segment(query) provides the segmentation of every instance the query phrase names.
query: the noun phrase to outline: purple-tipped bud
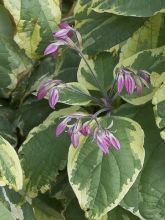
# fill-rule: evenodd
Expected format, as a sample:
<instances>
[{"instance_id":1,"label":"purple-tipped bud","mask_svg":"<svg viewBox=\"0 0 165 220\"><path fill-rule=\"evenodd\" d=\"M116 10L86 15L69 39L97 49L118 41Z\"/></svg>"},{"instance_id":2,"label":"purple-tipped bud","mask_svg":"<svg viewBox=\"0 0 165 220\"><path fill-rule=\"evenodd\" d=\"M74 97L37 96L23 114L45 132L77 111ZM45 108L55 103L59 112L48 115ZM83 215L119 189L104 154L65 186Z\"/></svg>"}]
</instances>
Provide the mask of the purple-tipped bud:
<instances>
[{"instance_id":1,"label":"purple-tipped bud","mask_svg":"<svg viewBox=\"0 0 165 220\"><path fill-rule=\"evenodd\" d=\"M64 22L62 22L59 24L59 28L62 29L66 29L73 30L73 28L68 24Z\"/></svg>"},{"instance_id":2,"label":"purple-tipped bud","mask_svg":"<svg viewBox=\"0 0 165 220\"><path fill-rule=\"evenodd\" d=\"M112 146L117 150L121 149L120 148L120 143L118 139L110 132L108 132L107 136L109 139Z\"/></svg>"},{"instance_id":3,"label":"purple-tipped bud","mask_svg":"<svg viewBox=\"0 0 165 220\"><path fill-rule=\"evenodd\" d=\"M82 135L87 136L90 134L90 128L89 123L84 123L82 126L80 131Z\"/></svg>"},{"instance_id":4,"label":"purple-tipped bud","mask_svg":"<svg viewBox=\"0 0 165 220\"><path fill-rule=\"evenodd\" d=\"M122 93L121 92L124 86L124 77L122 72L117 73L119 74L118 77L117 81L117 85L118 93Z\"/></svg>"},{"instance_id":5,"label":"purple-tipped bud","mask_svg":"<svg viewBox=\"0 0 165 220\"><path fill-rule=\"evenodd\" d=\"M59 92L57 88L52 88L49 93L49 105L53 110L55 107L55 106L57 103L59 99Z\"/></svg>"},{"instance_id":6,"label":"purple-tipped bud","mask_svg":"<svg viewBox=\"0 0 165 220\"><path fill-rule=\"evenodd\" d=\"M37 92L37 99L40 100L44 98L48 90L49 85L52 83L52 80L50 79L46 81L43 81L39 87L38 91Z\"/></svg>"},{"instance_id":7,"label":"purple-tipped bud","mask_svg":"<svg viewBox=\"0 0 165 220\"><path fill-rule=\"evenodd\" d=\"M148 72L144 70L140 70L140 75L148 84L150 81L150 77Z\"/></svg>"},{"instance_id":8,"label":"purple-tipped bud","mask_svg":"<svg viewBox=\"0 0 165 220\"><path fill-rule=\"evenodd\" d=\"M54 54L55 55L59 54L58 53L59 47L60 46L55 43L51 43L51 45L50 43L46 49L45 48L44 55Z\"/></svg>"},{"instance_id":9,"label":"purple-tipped bud","mask_svg":"<svg viewBox=\"0 0 165 220\"><path fill-rule=\"evenodd\" d=\"M130 96L134 91L135 87L135 82L133 78L130 74L125 74L125 86L126 90Z\"/></svg>"},{"instance_id":10,"label":"purple-tipped bud","mask_svg":"<svg viewBox=\"0 0 165 220\"><path fill-rule=\"evenodd\" d=\"M101 150L104 154L108 154L109 152L109 147L111 143L110 143L105 134L106 133L100 133L102 134L98 134L97 137L97 144Z\"/></svg>"},{"instance_id":11,"label":"purple-tipped bud","mask_svg":"<svg viewBox=\"0 0 165 220\"><path fill-rule=\"evenodd\" d=\"M62 29L58 31L53 33L53 36L60 40L67 40L68 38L68 34L70 30L71 29Z\"/></svg>"},{"instance_id":12,"label":"purple-tipped bud","mask_svg":"<svg viewBox=\"0 0 165 220\"><path fill-rule=\"evenodd\" d=\"M47 87L43 86L42 87L41 86L37 92L37 99L40 100L44 98L47 92L46 88Z\"/></svg>"},{"instance_id":13,"label":"purple-tipped bud","mask_svg":"<svg viewBox=\"0 0 165 220\"><path fill-rule=\"evenodd\" d=\"M72 120L70 119L72 118L68 117L66 118L57 126L56 131L56 137L57 137L64 131L67 126L67 123Z\"/></svg>"},{"instance_id":14,"label":"purple-tipped bud","mask_svg":"<svg viewBox=\"0 0 165 220\"><path fill-rule=\"evenodd\" d=\"M80 133L78 132L75 133L73 132L70 137L71 138L71 142L75 149L76 148L77 148L79 144L80 137Z\"/></svg>"},{"instance_id":15,"label":"purple-tipped bud","mask_svg":"<svg viewBox=\"0 0 165 220\"><path fill-rule=\"evenodd\" d=\"M142 87L138 86L136 86L136 93L139 97L141 95L142 91Z\"/></svg>"}]
</instances>

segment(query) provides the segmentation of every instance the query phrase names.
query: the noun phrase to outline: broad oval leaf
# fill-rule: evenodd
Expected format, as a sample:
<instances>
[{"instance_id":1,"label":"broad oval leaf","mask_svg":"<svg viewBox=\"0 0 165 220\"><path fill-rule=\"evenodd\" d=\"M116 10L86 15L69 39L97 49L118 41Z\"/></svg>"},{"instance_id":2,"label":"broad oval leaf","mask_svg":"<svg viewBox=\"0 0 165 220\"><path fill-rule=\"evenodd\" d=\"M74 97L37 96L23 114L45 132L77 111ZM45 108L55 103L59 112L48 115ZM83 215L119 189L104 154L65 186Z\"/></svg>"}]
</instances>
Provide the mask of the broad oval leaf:
<instances>
[{"instance_id":1,"label":"broad oval leaf","mask_svg":"<svg viewBox=\"0 0 165 220\"><path fill-rule=\"evenodd\" d=\"M32 58L36 58L43 54L43 52L48 43L48 42L52 40L52 32L57 28L57 24L59 23L61 18L61 14L59 4L59 0L35 0L31 1L27 0L19 0L15 1L11 0L4 0L4 5L10 12L14 18L16 24L17 32L15 36L15 40L19 45L20 47L25 49L27 55Z\"/></svg>"},{"instance_id":2,"label":"broad oval leaf","mask_svg":"<svg viewBox=\"0 0 165 220\"><path fill-rule=\"evenodd\" d=\"M99 83L102 90L103 92L104 90L106 91L111 87L113 80L113 70L116 65L118 60L117 56L116 56L111 53L107 52L103 52L94 58L89 59L87 55L86 58L88 61L94 72L96 78ZM98 85L95 80L92 76L88 68L83 59L82 59L79 66L78 73L78 80L80 84L84 85L87 89L92 90L99 90Z\"/></svg>"},{"instance_id":3,"label":"broad oval leaf","mask_svg":"<svg viewBox=\"0 0 165 220\"><path fill-rule=\"evenodd\" d=\"M121 151L116 151L111 149L108 155L104 156L103 154L95 142L96 141L92 141L92 137L82 137L80 145L76 150L71 146L69 151L68 166L68 170L69 180L74 191L79 201L81 208L86 212L86 216L93 219L96 219L101 217L118 205L130 188L136 179L143 165L144 155L143 142L144 144L144 135L143 131L139 125L134 121L127 118L121 117L113 117L114 123L114 130L116 130L116 135L121 143ZM108 126L111 121L106 118L102 118L101 121L104 125L104 126Z\"/></svg>"},{"instance_id":4,"label":"broad oval leaf","mask_svg":"<svg viewBox=\"0 0 165 220\"><path fill-rule=\"evenodd\" d=\"M22 189L23 183L23 177L22 170L18 156L14 149L10 144L10 143L0 136L0 172L2 179L4 182L15 190L17 191Z\"/></svg>"},{"instance_id":5,"label":"broad oval leaf","mask_svg":"<svg viewBox=\"0 0 165 220\"><path fill-rule=\"evenodd\" d=\"M160 74L164 71L165 67L165 48L163 45L162 47L154 49L149 50L145 50L138 53L132 56L127 59L123 60L117 65L115 69L123 66L137 70L139 70L139 69L148 71L150 74L151 75L156 72L156 73ZM143 90L142 94L139 96L138 96L135 91L132 95L128 95L124 90L121 94L121 97L128 102L134 105L139 105L143 104L152 99L153 95L156 90L156 89L151 86L153 85L150 85L150 88L144 87Z\"/></svg>"},{"instance_id":6,"label":"broad oval leaf","mask_svg":"<svg viewBox=\"0 0 165 220\"><path fill-rule=\"evenodd\" d=\"M144 17L149 17L160 12L165 12L165 2L162 0L158 0L155 2L154 2L151 0L142 0L138 1L130 0L103 0L105 1L99 0L94 0L92 1L93 3L92 8L96 11L100 13L104 12L113 13L119 15L127 16Z\"/></svg>"},{"instance_id":7,"label":"broad oval leaf","mask_svg":"<svg viewBox=\"0 0 165 220\"><path fill-rule=\"evenodd\" d=\"M78 107L72 107L68 108L54 112L48 116L48 118L41 124L30 131L25 141L22 145L19 151L19 155L21 160L22 167L24 171L25 177L25 183L26 193L31 197L35 197L38 193L38 191L45 192L50 188L50 183L55 179L58 174L58 171L63 169L66 165L67 156L70 143L70 141L65 132L58 138L55 137L55 128L61 120L60 117L70 114L78 110Z\"/></svg>"}]
</instances>

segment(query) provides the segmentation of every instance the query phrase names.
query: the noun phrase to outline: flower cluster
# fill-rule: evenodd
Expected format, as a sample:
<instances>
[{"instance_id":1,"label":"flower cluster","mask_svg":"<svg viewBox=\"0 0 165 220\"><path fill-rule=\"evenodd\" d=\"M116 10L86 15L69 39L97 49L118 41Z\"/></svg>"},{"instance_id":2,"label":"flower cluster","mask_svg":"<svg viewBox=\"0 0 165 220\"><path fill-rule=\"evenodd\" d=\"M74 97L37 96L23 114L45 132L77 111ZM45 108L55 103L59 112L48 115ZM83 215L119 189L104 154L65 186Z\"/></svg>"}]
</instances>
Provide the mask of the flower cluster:
<instances>
[{"instance_id":1,"label":"flower cluster","mask_svg":"<svg viewBox=\"0 0 165 220\"><path fill-rule=\"evenodd\" d=\"M104 154L108 154L109 153L109 149L110 147L114 147L117 150L121 149L120 148L120 143L118 139L114 136L110 130L111 126L105 129L97 122L96 128L92 132L90 124L91 123L93 119L94 120L92 116L89 116L90 120L90 121L83 123L82 124L82 119L85 117L83 113L75 113L71 115L66 117L57 127L56 130L56 137L57 137L64 132L65 129L67 129L68 134L70 138L72 144L76 149L78 146L80 141L80 137L81 135L86 136L92 135L95 140L96 140L97 144L101 150ZM69 124L67 124L73 120L73 119L77 121L71 125Z\"/></svg>"},{"instance_id":2,"label":"flower cluster","mask_svg":"<svg viewBox=\"0 0 165 220\"><path fill-rule=\"evenodd\" d=\"M64 88L64 85L61 80L53 80L49 79L49 80L42 82L37 92L37 99L39 100L43 99L48 93L49 100L48 98L49 102L49 106L53 109L55 108L55 106L57 103L59 99L59 93L62 88Z\"/></svg>"},{"instance_id":3,"label":"flower cluster","mask_svg":"<svg viewBox=\"0 0 165 220\"><path fill-rule=\"evenodd\" d=\"M122 68L118 70L117 77L117 85L118 93L121 93L124 87L129 95L131 95L135 90L138 96L139 95L140 95L144 86L149 87L149 76L147 71L143 70L139 70L137 73L137 74L130 70L125 68Z\"/></svg>"},{"instance_id":4,"label":"flower cluster","mask_svg":"<svg viewBox=\"0 0 165 220\"><path fill-rule=\"evenodd\" d=\"M76 44L72 41L70 37L74 34L76 35L79 45L81 42L81 36L79 32L66 23L62 22L59 25L60 30L56 31L58 32L53 32L53 37L55 38L56 42L49 44L47 48L45 49L44 54L45 55L53 54L56 55L58 54L60 46L65 45L66 45L73 49L77 49L77 48Z\"/></svg>"}]
</instances>

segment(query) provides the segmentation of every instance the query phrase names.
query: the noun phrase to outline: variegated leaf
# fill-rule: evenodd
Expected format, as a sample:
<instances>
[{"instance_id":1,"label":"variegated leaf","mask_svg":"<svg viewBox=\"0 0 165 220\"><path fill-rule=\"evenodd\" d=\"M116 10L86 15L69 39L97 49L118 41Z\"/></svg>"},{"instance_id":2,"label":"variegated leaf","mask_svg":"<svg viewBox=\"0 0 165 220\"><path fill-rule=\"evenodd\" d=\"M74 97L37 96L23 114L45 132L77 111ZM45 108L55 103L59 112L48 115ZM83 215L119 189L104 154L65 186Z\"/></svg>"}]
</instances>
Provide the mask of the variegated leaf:
<instances>
[{"instance_id":1,"label":"variegated leaf","mask_svg":"<svg viewBox=\"0 0 165 220\"><path fill-rule=\"evenodd\" d=\"M23 183L23 177L22 170L18 156L14 149L10 144L10 143L0 136L0 174L4 183L8 185L17 191L22 189Z\"/></svg>"},{"instance_id":2,"label":"variegated leaf","mask_svg":"<svg viewBox=\"0 0 165 220\"><path fill-rule=\"evenodd\" d=\"M108 155L104 156L94 140L93 142L91 137L84 137L81 139L80 146L76 150L71 146L69 151L68 166L68 170L69 180L74 191L78 199L81 208L85 211L88 218L97 219L102 217L108 212L118 205L130 188L136 179L143 165L144 155L144 151L143 147L144 137L143 131L139 125L135 122L127 118L117 117L113 117L115 134L121 142L121 151L116 151L111 149ZM106 127L110 124L110 121L107 117L100 119L102 124Z\"/></svg>"},{"instance_id":3,"label":"variegated leaf","mask_svg":"<svg viewBox=\"0 0 165 220\"><path fill-rule=\"evenodd\" d=\"M14 18L15 24L16 24L17 32L14 39L18 44L21 48L25 49L27 55L32 58L37 58L42 55L44 50L47 45L52 39L52 32L57 28L57 24L59 23L61 18L61 14L59 6L59 0L30 0L32 1L26 0L15 0L17 1L9 0L4 0L4 5L10 12Z\"/></svg>"}]
</instances>

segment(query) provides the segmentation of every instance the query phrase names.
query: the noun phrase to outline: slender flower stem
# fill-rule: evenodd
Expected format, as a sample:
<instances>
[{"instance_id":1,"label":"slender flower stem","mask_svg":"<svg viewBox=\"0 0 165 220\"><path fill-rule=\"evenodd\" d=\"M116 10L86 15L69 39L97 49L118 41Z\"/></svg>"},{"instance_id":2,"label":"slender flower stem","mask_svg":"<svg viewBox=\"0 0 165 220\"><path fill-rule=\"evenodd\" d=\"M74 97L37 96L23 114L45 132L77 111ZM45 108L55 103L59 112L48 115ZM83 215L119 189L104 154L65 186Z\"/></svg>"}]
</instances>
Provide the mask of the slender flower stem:
<instances>
[{"instance_id":1,"label":"slender flower stem","mask_svg":"<svg viewBox=\"0 0 165 220\"><path fill-rule=\"evenodd\" d=\"M102 109L96 112L92 117L93 119L97 118L98 115L104 112L109 111L111 110L109 108L105 108L103 109Z\"/></svg>"},{"instance_id":2,"label":"slender flower stem","mask_svg":"<svg viewBox=\"0 0 165 220\"><path fill-rule=\"evenodd\" d=\"M78 48L78 51L80 55L86 64L91 73L93 78L95 81L95 82L97 85L99 89L107 99L107 95L103 88L102 88L95 75L93 71L85 57L81 50Z\"/></svg>"}]
</instances>

